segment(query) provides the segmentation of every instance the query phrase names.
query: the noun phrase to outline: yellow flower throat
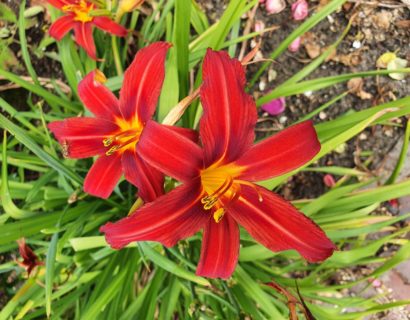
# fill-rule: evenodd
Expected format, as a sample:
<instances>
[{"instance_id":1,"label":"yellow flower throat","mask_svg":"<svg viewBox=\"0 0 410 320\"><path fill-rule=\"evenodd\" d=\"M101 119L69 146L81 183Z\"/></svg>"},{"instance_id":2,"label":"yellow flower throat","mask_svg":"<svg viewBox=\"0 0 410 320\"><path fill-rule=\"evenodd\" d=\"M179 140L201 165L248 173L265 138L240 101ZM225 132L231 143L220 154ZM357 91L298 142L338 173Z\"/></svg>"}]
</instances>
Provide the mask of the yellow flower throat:
<instances>
[{"instance_id":1,"label":"yellow flower throat","mask_svg":"<svg viewBox=\"0 0 410 320\"><path fill-rule=\"evenodd\" d=\"M102 142L104 146L108 148L105 155L109 156L117 152L122 152L128 149L133 149L138 142L143 129L143 125L137 120L131 121L127 121L123 119L117 118L116 122L120 129L115 133L105 138Z\"/></svg>"},{"instance_id":2,"label":"yellow flower throat","mask_svg":"<svg viewBox=\"0 0 410 320\"><path fill-rule=\"evenodd\" d=\"M229 204L238 199L240 195L241 185L248 185L256 190L253 184L247 181L236 179L244 169L233 164L219 166L217 165L213 165L201 171L200 175L203 189L206 194L201 200L204 209L209 210L215 208L213 215L213 217L216 223L221 221ZM259 201L263 201L261 195L258 193Z\"/></svg>"},{"instance_id":3,"label":"yellow flower throat","mask_svg":"<svg viewBox=\"0 0 410 320\"><path fill-rule=\"evenodd\" d=\"M89 4L84 0L78 0L76 4L72 4L63 6L62 9L65 12L69 13L74 13L75 17L74 18L75 21L84 22L82 23L93 21L93 17L89 14L93 9L94 5L93 4Z\"/></svg>"}]
</instances>

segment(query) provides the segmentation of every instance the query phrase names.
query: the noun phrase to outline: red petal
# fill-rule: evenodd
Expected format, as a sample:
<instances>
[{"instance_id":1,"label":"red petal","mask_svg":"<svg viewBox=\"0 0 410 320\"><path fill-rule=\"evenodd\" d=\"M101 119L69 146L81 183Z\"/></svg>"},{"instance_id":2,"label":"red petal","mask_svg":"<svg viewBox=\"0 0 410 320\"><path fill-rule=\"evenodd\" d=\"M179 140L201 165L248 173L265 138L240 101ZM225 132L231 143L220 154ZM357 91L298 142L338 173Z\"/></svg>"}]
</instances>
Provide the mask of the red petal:
<instances>
[{"instance_id":1,"label":"red petal","mask_svg":"<svg viewBox=\"0 0 410 320\"><path fill-rule=\"evenodd\" d=\"M63 16L59 18L51 25L49 30L49 34L58 41L60 41L74 26L75 25L73 20L72 17L67 15L68 16Z\"/></svg>"},{"instance_id":2,"label":"red petal","mask_svg":"<svg viewBox=\"0 0 410 320\"><path fill-rule=\"evenodd\" d=\"M122 159L122 163L125 176L126 179L137 187L139 196L146 202L150 202L156 199L160 195L164 194L164 175L154 168L148 165L137 153L133 151L128 150L123 153Z\"/></svg>"},{"instance_id":3,"label":"red petal","mask_svg":"<svg viewBox=\"0 0 410 320\"><path fill-rule=\"evenodd\" d=\"M254 188L247 186L241 186L241 195L239 199L231 204L229 208L229 214L252 235L252 237L272 251L279 251L293 249L297 250L304 258L311 262L315 262L324 260L330 256L336 248L332 241L328 239L325 233L311 220L305 216L289 203L277 195L261 187L255 185ZM263 199L259 202L259 194Z\"/></svg>"},{"instance_id":4,"label":"red petal","mask_svg":"<svg viewBox=\"0 0 410 320\"><path fill-rule=\"evenodd\" d=\"M85 23L81 23L79 22L75 24L74 30L75 40L79 46L81 46L86 52L89 57L95 60L97 60L96 53L96 49L93 37L92 25L93 24L89 22Z\"/></svg>"},{"instance_id":5,"label":"red petal","mask_svg":"<svg viewBox=\"0 0 410 320\"><path fill-rule=\"evenodd\" d=\"M103 154L107 151L103 144L102 140L113 132L117 130L117 126L114 123L100 119L84 117L79 118L69 118L62 121L56 121L49 124L48 127L53 133L58 141L66 147L69 158L85 158L96 155Z\"/></svg>"},{"instance_id":6,"label":"red petal","mask_svg":"<svg viewBox=\"0 0 410 320\"><path fill-rule=\"evenodd\" d=\"M203 84L200 91L202 105L204 112L200 124L200 134L204 148L205 156L205 167L219 160L223 160L227 163L235 160L249 148L254 139L254 128L256 121L256 107L254 102L250 96L245 93L244 88L245 80L244 71L239 61L230 58L227 53L208 50L203 65Z\"/></svg>"},{"instance_id":7,"label":"red petal","mask_svg":"<svg viewBox=\"0 0 410 320\"><path fill-rule=\"evenodd\" d=\"M137 147L137 149L141 157L152 166L172 177L183 182L188 182L199 175L199 171L202 167L202 161L203 152L199 146L184 136L179 134L167 127L159 124L153 121L148 121L144 129Z\"/></svg>"},{"instance_id":8,"label":"red petal","mask_svg":"<svg viewBox=\"0 0 410 320\"><path fill-rule=\"evenodd\" d=\"M239 229L237 223L227 214L222 219L218 224L211 218L204 229L204 234L202 244L201 255L196 274L202 276L213 278L221 278L226 279L230 277L236 267L238 259L240 239L239 234Z\"/></svg>"},{"instance_id":9,"label":"red petal","mask_svg":"<svg viewBox=\"0 0 410 320\"><path fill-rule=\"evenodd\" d=\"M313 158L320 150L321 146L318 140L316 132L311 121L307 121L292 126L269 138L262 141L255 145L248 151L240 159L235 162L236 165L246 167L240 177L245 180L258 181L281 175L291 171L303 165Z\"/></svg>"},{"instance_id":10,"label":"red petal","mask_svg":"<svg viewBox=\"0 0 410 320\"><path fill-rule=\"evenodd\" d=\"M118 119L121 115L119 108L119 102L115 95L102 84L105 79L104 75L98 70L90 72L80 83L79 82L78 91L80 98L86 107L94 114L98 117L104 118L108 120L113 120L117 117Z\"/></svg>"},{"instance_id":11,"label":"red petal","mask_svg":"<svg viewBox=\"0 0 410 320\"><path fill-rule=\"evenodd\" d=\"M199 139L199 136L197 131L192 129L175 126L163 125L163 126L168 128L181 135L182 135L192 141L197 143Z\"/></svg>"},{"instance_id":12,"label":"red petal","mask_svg":"<svg viewBox=\"0 0 410 320\"><path fill-rule=\"evenodd\" d=\"M134 241L155 241L160 242L170 248L180 240L186 238L194 234L201 229L209 218L209 214L203 211L200 201L201 195L199 181L195 181L188 184L179 186L170 192L145 205L131 216L125 218L115 223L108 223L99 229L105 233L106 241L114 248L119 249Z\"/></svg>"},{"instance_id":13,"label":"red petal","mask_svg":"<svg viewBox=\"0 0 410 320\"><path fill-rule=\"evenodd\" d=\"M105 199L109 197L122 175L121 155L119 153L115 153L110 156L103 155L98 158L91 168L86 177L84 183L84 191L92 195Z\"/></svg>"},{"instance_id":14,"label":"red petal","mask_svg":"<svg viewBox=\"0 0 410 320\"><path fill-rule=\"evenodd\" d=\"M69 1L63 0L47 0L48 3L55 7L59 9L62 9L62 7L70 3Z\"/></svg>"},{"instance_id":15,"label":"red petal","mask_svg":"<svg viewBox=\"0 0 410 320\"><path fill-rule=\"evenodd\" d=\"M128 32L126 28L110 19L111 18L100 16L99 18L98 16L93 18L93 22L98 28L102 29L102 30L120 37L124 37L126 36Z\"/></svg>"},{"instance_id":16,"label":"red petal","mask_svg":"<svg viewBox=\"0 0 410 320\"><path fill-rule=\"evenodd\" d=\"M158 42L140 50L135 57L132 63L125 72L123 84L120 94L120 105L123 116L127 119L137 116L142 123L151 118L154 113L160 93L164 78L165 70L165 60L168 49L171 45L164 42Z\"/></svg>"}]
</instances>

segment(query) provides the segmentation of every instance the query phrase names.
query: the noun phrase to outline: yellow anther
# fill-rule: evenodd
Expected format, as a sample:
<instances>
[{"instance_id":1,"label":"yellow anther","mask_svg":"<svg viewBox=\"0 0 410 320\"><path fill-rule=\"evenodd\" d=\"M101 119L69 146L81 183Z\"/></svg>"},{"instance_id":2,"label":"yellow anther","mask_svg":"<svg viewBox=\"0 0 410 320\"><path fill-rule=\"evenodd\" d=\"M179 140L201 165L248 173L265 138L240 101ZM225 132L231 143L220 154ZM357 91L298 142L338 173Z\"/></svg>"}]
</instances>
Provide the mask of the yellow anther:
<instances>
[{"instance_id":1,"label":"yellow anther","mask_svg":"<svg viewBox=\"0 0 410 320\"><path fill-rule=\"evenodd\" d=\"M216 197L207 196L201 199L201 203L204 204L204 209L207 210L211 209L215 204L218 200L218 198Z\"/></svg>"},{"instance_id":2,"label":"yellow anther","mask_svg":"<svg viewBox=\"0 0 410 320\"><path fill-rule=\"evenodd\" d=\"M107 157L108 156L109 156L116 152L117 150L121 148L121 146L120 145L116 145L112 147L106 152Z\"/></svg>"},{"instance_id":3,"label":"yellow anther","mask_svg":"<svg viewBox=\"0 0 410 320\"><path fill-rule=\"evenodd\" d=\"M110 146L113 142L113 139L111 138L107 138L103 140L103 145L106 147Z\"/></svg>"},{"instance_id":4,"label":"yellow anther","mask_svg":"<svg viewBox=\"0 0 410 320\"><path fill-rule=\"evenodd\" d=\"M214 213L213 217L216 223L219 223L222 219L225 213L225 212L224 208L221 208L217 209Z\"/></svg>"}]
</instances>

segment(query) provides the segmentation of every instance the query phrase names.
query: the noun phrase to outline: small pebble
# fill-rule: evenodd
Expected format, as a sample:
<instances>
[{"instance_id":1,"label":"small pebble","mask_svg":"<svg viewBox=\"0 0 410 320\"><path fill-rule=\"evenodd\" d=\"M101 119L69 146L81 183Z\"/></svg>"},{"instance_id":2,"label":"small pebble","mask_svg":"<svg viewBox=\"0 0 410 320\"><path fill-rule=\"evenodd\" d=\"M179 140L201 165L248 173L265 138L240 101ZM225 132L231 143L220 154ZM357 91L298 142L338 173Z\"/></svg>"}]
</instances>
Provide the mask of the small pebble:
<instances>
[{"instance_id":1,"label":"small pebble","mask_svg":"<svg viewBox=\"0 0 410 320\"><path fill-rule=\"evenodd\" d=\"M286 116L282 116L279 118L279 122L283 124L286 123L286 122L288 118Z\"/></svg>"},{"instance_id":2,"label":"small pebble","mask_svg":"<svg viewBox=\"0 0 410 320\"><path fill-rule=\"evenodd\" d=\"M268 73L268 82L271 82L276 79L277 75L277 73L274 69L270 69Z\"/></svg>"},{"instance_id":3,"label":"small pebble","mask_svg":"<svg viewBox=\"0 0 410 320\"><path fill-rule=\"evenodd\" d=\"M355 40L352 45L353 48L357 49L361 48L362 45L360 41L359 40Z\"/></svg>"},{"instance_id":4,"label":"small pebble","mask_svg":"<svg viewBox=\"0 0 410 320\"><path fill-rule=\"evenodd\" d=\"M329 22L329 23L333 24L334 22L334 18L330 15L328 15L327 18Z\"/></svg>"},{"instance_id":5,"label":"small pebble","mask_svg":"<svg viewBox=\"0 0 410 320\"><path fill-rule=\"evenodd\" d=\"M344 143L340 144L340 145L336 147L334 151L337 153L342 154L346 151L347 146L346 143Z\"/></svg>"},{"instance_id":6,"label":"small pebble","mask_svg":"<svg viewBox=\"0 0 410 320\"><path fill-rule=\"evenodd\" d=\"M319 118L322 120L326 119L327 118L327 114L325 112L321 111L319 114Z\"/></svg>"},{"instance_id":7,"label":"small pebble","mask_svg":"<svg viewBox=\"0 0 410 320\"><path fill-rule=\"evenodd\" d=\"M361 133L359 136L359 139L362 140L367 140L367 135L365 133Z\"/></svg>"},{"instance_id":8,"label":"small pebble","mask_svg":"<svg viewBox=\"0 0 410 320\"><path fill-rule=\"evenodd\" d=\"M266 82L263 80L259 82L259 89L260 91L264 91L266 88Z\"/></svg>"},{"instance_id":9,"label":"small pebble","mask_svg":"<svg viewBox=\"0 0 410 320\"><path fill-rule=\"evenodd\" d=\"M308 97L312 96L313 92L311 91L308 91L304 92L304 94L307 98Z\"/></svg>"}]
</instances>

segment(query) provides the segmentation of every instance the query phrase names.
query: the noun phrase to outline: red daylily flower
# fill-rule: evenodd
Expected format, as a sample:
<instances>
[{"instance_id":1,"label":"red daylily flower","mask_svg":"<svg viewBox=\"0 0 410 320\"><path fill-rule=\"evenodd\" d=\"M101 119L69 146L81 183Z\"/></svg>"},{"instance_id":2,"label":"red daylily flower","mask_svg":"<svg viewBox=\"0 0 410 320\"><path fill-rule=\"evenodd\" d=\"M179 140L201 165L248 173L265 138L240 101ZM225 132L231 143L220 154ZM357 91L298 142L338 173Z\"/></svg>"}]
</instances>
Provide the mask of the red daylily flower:
<instances>
[{"instance_id":1,"label":"red daylily flower","mask_svg":"<svg viewBox=\"0 0 410 320\"><path fill-rule=\"evenodd\" d=\"M79 84L78 91L80 98L86 107L93 113L96 117L76 117L50 123L49 128L63 146L65 156L72 158L85 158L98 155L99 157L91 168L86 177L83 191L102 198L108 198L123 173L128 181L138 187L141 198L146 202L151 201L163 192L163 174L150 166L139 156L137 144L144 130L145 123L151 118L154 113L164 78L166 54L171 44L163 42L157 42L139 51L134 60L124 74L124 79L119 99L102 84L106 77L98 70L90 73ZM173 132L186 135L191 139L195 139L196 133L191 130L175 127L171 127Z\"/></svg>"},{"instance_id":2,"label":"red daylily flower","mask_svg":"<svg viewBox=\"0 0 410 320\"><path fill-rule=\"evenodd\" d=\"M61 40L72 28L74 31L74 38L78 45L81 46L92 59L96 60L96 49L93 37L93 26L112 34L121 37L125 37L127 33L127 29L112 20L106 16L91 16L90 13L92 10L97 9L93 3L85 0L47 0L49 3L66 14L58 19L50 26L49 34L58 41Z\"/></svg>"},{"instance_id":3,"label":"red daylily flower","mask_svg":"<svg viewBox=\"0 0 410 320\"><path fill-rule=\"evenodd\" d=\"M226 53L208 50L203 65L203 83L200 93L204 113L200 123L200 135L203 147L177 135L171 129L151 121L146 124L144 137L139 142L139 153L148 163L183 183L169 193L142 207L132 215L113 224L109 223L100 229L106 236L108 243L114 248L120 248L133 241L157 241L169 247L175 245L178 240L188 237L204 228L202 248L197 274L213 278L229 278L237 264L240 238L238 225L242 225L257 241L273 251L295 249L310 262L321 261L329 257L336 248L321 229L288 202L270 191L253 183L289 172L299 167L314 157L321 148L312 122L304 122L291 127L274 136L253 145L255 124L257 119L254 101L244 92L245 78L244 71L239 61L230 58Z\"/></svg>"},{"instance_id":4,"label":"red daylily flower","mask_svg":"<svg viewBox=\"0 0 410 320\"><path fill-rule=\"evenodd\" d=\"M44 264L43 262L39 261L38 257L26 243L24 238L20 238L22 239L17 240L20 255L23 259L23 261L17 261L17 262L21 267L25 268L29 276L35 267Z\"/></svg>"}]
</instances>

